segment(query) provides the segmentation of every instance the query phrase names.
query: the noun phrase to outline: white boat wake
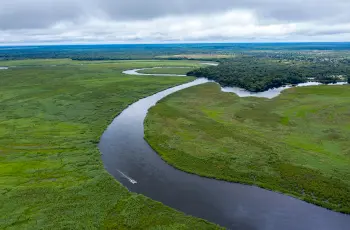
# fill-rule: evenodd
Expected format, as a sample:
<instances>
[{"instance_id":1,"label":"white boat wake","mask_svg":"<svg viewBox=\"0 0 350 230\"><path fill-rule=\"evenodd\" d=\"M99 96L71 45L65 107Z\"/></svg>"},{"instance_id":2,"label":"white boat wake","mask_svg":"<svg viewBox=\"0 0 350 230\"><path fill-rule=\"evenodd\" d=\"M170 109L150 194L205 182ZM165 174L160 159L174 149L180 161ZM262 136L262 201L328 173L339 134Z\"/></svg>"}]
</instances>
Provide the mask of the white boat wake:
<instances>
[{"instance_id":1,"label":"white boat wake","mask_svg":"<svg viewBox=\"0 0 350 230\"><path fill-rule=\"evenodd\" d=\"M129 180L130 183L135 184L137 183L137 181L129 177L119 170L117 170L122 176L128 180Z\"/></svg>"}]
</instances>

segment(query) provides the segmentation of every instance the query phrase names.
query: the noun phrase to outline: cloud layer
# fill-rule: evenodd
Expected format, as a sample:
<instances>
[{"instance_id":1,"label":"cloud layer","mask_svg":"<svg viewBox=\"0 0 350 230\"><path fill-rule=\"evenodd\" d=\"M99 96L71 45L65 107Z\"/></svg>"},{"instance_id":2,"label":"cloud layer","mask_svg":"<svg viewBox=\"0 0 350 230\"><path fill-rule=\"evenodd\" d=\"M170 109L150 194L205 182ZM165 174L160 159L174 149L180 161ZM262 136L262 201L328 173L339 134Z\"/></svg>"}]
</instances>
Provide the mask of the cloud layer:
<instances>
[{"instance_id":1,"label":"cloud layer","mask_svg":"<svg viewBox=\"0 0 350 230\"><path fill-rule=\"evenodd\" d=\"M21 43L69 43L152 42L220 41L350 41L350 15L348 11L350 7L350 1L346 0L287 0L283 1L277 0L180 0L173 1L157 0L129 0L125 1L119 0L12 0L1 3L0 12L0 44Z\"/></svg>"}]
</instances>

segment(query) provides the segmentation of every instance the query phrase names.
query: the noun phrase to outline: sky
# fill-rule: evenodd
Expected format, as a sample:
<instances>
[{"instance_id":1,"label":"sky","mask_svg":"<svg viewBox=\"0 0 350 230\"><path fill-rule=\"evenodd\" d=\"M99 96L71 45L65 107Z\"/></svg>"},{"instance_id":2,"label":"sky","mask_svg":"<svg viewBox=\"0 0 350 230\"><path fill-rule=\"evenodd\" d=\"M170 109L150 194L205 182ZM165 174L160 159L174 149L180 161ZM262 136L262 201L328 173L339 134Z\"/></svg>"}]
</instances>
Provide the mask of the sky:
<instances>
[{"instance_id":1,"label":"sky","mask_svg":"<svg viewBox=\"0 0 350 230\"><path fill-rule=\"evenodd\" d=\"M15 44L73 44L96 43L141 43L206 42L265 42L350 41L350 0L29 0L0 0L0 45Z\"/></svg>"}]
</instances>

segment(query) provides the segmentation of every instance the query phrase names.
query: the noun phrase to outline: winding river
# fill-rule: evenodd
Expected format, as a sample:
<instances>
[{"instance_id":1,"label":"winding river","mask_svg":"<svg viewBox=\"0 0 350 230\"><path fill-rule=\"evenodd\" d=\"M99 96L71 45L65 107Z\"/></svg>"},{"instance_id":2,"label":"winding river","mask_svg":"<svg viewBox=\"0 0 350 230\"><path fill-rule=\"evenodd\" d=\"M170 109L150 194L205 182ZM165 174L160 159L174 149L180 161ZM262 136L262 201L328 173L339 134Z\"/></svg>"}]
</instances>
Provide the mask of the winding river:
<instances>
[{"instance_id":1,"label":"winding river","mask_svg":"<svg viewBox=\"0 0 350 230\"><path fill-rule=\"evenodd\" d=\"M191 68L189 67L151 67L153 68L149 68L135 69L123 71L124 74L133 75L150 76L180 76L182 77L187 75L173 74L153 74L141 73L138 71L154 69L159 69L176 68L184 69L187 68Z\"/></svg>"},{"instance_id":2,"label":"winding river","mask_svg":"<svg viewBox=\"0 0 350 230\"><path fill-rule=\"evenodd\" d=\"M99 146L106 170L131 191L142 194L187 214L205 219L230 229L251 230L271 230L275 229L294 230L348 230L350 225L350 216L325 209L285 195L252 186L215 180L183 172L174 168L163 161L144 139L144 130L143 123L149 108L153 106L161 99L177 91L190 87L208 82L208 79L196 79L195 81L168 89L138 101L127 108L115 119L102 136ZM137 70L123 72L129 74L146 75L137 73ZM274 92L265 97L271 98L281 92Z\"/></svg>"}]
</instances>

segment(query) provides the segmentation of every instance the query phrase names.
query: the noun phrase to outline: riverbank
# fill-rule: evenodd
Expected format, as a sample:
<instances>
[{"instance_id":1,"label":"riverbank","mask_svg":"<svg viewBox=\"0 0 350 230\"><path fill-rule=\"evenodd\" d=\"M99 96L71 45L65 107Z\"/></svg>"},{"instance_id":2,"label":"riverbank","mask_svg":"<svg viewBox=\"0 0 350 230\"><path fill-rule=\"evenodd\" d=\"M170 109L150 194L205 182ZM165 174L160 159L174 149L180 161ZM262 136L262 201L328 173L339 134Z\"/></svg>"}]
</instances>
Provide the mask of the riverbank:
<instances>
[{"instance_id":1,"label":"riverbank","mask_svg":"<svg viewBox=\"0 0 350 230\"><path fill-rule=\"evenodd\" d=\"M220 87L215 84L207 84L182 91L168 97L152 108L145 122L145 138L154 149L170 164L184 171L213 178L230 181L257 185L264 188L289 194L298 198L339 212L350 213L350 182L348 177L350 161L347 152L350 147L346 137L350 136L349 120L345 112L349 110L347 100L350 96L348 86L326 86L293 88L283 92L280 96L272 100L256 98L240 98L232 94L227 94L220 92Z\"/></svg>"}]
</instances>

